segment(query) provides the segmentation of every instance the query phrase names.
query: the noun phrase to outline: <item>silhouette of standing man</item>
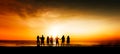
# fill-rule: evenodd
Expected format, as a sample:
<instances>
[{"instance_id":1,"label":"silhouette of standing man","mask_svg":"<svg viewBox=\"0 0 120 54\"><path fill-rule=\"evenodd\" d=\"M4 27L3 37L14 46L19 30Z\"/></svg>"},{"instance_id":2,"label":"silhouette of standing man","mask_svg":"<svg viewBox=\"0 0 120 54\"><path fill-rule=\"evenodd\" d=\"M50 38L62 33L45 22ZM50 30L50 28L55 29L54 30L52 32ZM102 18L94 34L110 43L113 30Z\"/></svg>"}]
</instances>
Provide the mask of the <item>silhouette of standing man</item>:
<instances>
[{"instance_id":1,"label":"silhouette of standing man","mask_svg":"<svg viewBox=\"0 0 120 54\"><path fill-rule=\"evenodd\" d=\"M43 35L42 34L41 41L41 45L44 45L44 39L45 39Z\"/></svg>"},{"instance_id":2,"label":"silhouette of standing man","mask_svg":"<svg viewBox=\"0 0 120 54\"><path fill-rule=\"evenodd\" d=\"M64 45L65 39L64 34L61 39L62 39L62 41L61 45Z\"/></svg>"},{"instance_id":3,"label":"silhouette of standing man","mask_svg":"<svg viewBox=\"0 0 120 54\"><path fill-rule=\"evenodd\" d=\"M37 39L37 46L40 46L40 42L39 38L40 38L38 34Z\"/></svg>"},{"instance_id":4,"label":"silhouette of standing man","mask_svg":"<svg viewBox=\"0 0 120 54\"><path fill-rule=\"evenodd\" d=\"M47 45L49 45L49 36L47 36Z\"/></svg>"},{"instance_id":5,"label":"silhouette of standing man","mask_svg":"<svg viewBox=\"0 0 120 54\"><path fill-rule=\"evenodd\" d=\"M67 44L70 44L70 38L71 37L67 36Z\"/></svg>"}]
</instances>

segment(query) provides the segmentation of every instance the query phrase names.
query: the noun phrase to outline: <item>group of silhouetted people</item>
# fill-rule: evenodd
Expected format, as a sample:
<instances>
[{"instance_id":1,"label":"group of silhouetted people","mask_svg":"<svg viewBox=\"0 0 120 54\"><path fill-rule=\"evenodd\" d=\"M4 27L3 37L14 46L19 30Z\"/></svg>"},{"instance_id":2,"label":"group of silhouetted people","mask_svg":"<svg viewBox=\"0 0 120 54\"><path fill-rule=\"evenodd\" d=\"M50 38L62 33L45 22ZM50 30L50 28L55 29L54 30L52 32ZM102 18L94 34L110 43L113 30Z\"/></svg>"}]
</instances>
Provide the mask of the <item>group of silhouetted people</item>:
<instances>
[{"instance_id":1,"label":"group of silhouetted people","mask_svg":"<svg viewBox=\"0 0 120 54\"><path fill-rule=\"evenodd\" d=\"M42 34L42 37L37 36L37 46L44 45L45 45L44 42L45 38ZM53 45L53 37L51 36L50 38L48 35L46 41L47 45ZM63 40L61 42L61 46L65 44L65 37L64 34L60 40ZM56 46L60 45L59 44L59 38L57 37L55 38ZM69 44L70 44L70 37L68 35L67 38L66 43Z\"/></svg>"},{"instance_id":2,"label":"group of silhouetted people","mask_svg":"<svg viewBox=\"0 0 120 54\"><path fill-rule=\"evenodd\" d=\"M37 36L37 46L41 45L39 44L44 45L44 39L45 39L43 35L42 36L42 37Z\"/></svg>"}]
</instances>

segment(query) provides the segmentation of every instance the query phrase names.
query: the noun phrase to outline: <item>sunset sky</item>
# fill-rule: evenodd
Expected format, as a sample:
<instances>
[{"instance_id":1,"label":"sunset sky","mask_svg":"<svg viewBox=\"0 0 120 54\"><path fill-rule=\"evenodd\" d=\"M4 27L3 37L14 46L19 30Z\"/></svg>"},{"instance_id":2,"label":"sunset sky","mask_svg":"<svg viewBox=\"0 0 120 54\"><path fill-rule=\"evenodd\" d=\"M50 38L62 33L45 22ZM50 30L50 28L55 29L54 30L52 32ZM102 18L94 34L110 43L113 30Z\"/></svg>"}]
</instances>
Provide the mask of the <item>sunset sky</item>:
<instances>
[{"instance_id":1,"label":"sunset sky","mask_svg":"<svg viewBox=\"0 0 120 54\"><path fill-rule=\"evenodd\" d=\"M46 36L53 36L53 37L57 36L61 37L64 33L65 36L70 35L70 36L72 40L89 41L97 41L101 40L118 39L120 38L120 1L114 0L105 1L87 0L1 0L0 3L0 40L35 40L37 35L39 35L41 36L42 34Z\"/></svg>"}]
</instances>

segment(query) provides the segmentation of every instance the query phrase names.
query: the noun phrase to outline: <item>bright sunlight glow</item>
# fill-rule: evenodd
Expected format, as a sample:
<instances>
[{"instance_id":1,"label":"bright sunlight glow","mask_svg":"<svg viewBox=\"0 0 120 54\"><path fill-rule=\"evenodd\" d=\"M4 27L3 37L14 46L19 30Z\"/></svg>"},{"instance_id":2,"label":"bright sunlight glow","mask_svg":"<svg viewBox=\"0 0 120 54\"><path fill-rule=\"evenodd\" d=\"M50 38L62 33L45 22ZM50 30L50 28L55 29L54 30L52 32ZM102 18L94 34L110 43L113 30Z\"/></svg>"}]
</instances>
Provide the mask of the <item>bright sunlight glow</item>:
<instances>
[{"instance_id":1,"label":"bright sunlight glow","mask_svg":"<svg viewBox=\"0 0 120 54\"><path fill-rule=\"evenodd\" d=\"M49 32L48 30L48 35L51 35L54 39L57 35L58 36L62 35L62 26L59 26L58 25L50 27Z\"/></svg>"},{"instance_id":2,"label":"bright sunlight glow","mask_svg":"<svg viewBox=\"0 0 120 54\"><path fill-rule=\"evenodd\" d=\"M50 35L54 37L55 38L57 36L61 37L63 35L72 35L70 34L75 35L73 34L80 35L81 37L85 37L90 36L95 34L100 33L104 31L106 30L104 29L108 30L110 28L106 28L109 27L104 25L106 25L104 22L104 24L100 21L95 21L87 20L89 21L84 21L80 20L82 21L74 20L72 22L70 21L66 22L61 24L62 23L57 24L59 23L51 25L47 32L48 32L48 35Z\"/></svg>"}]
</instances>

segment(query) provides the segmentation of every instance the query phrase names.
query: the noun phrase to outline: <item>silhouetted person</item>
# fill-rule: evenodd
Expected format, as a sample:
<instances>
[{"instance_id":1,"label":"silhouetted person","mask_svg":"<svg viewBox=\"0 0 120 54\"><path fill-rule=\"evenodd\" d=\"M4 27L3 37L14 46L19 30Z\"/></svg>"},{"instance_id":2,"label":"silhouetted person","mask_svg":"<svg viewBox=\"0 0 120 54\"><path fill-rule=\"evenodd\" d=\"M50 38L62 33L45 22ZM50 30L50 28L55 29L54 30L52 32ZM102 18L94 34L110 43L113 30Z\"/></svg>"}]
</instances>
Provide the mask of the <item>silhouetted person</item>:
<instances>
[{"instance_id":1,"label":"silhouetted person","mask_svg":"<svg viewBox=\"0 0 120 54\"><path fill-rule=\"evenodd\" d=\"M67 44L70 44L70 38L71 37L67 36Z\"/></svg>"},{"instance_id":2,"label":"silhouetted person","mask_svg":"<svg viewBox=\"0 0 120 54\"><path fill-rule=\"evenodd\" d=\"M45 39L43 35L42 34L41 41L41 45L44 45L44 39Z\"/></svg>"},{"instance_id":3,"label":"silhouetted person","mask_svg":"<svg viewBox=\"0 0 120 54\"><path fill-rule=\"evenodd\" d=\"M49 36L47 36L47 45L49 45Z\"/></svg>"},{"instance_id":4,"label":"silhouetted person","mask_svg":"<svg viewBox=\"0 0 120 54\"><path fill-rule=\"evenodd\" d=\"M59 38L58 37L54 38L56 39L56 45L59 45Z\"/></svg>"},{"instance_id":5,"label":"silhouetted person","mask_svg":"<svg viewBox=\"0 0 120 54\"><path fill-rule=\"evenodd\" d=\"M53 45L53 37L51 35L50 40L51 45Z\"/></svg>"},{"instance_id":6,"label":"silhouetted person","mask_svg":"<svg viewBox=\"0 0 120 54\"><path fill-rule=\"evenodd\" d=\"M64 34L61 39L62 39L62 41L61 45L64 45L65 41L65 39Z\"/></svg>"},{"instance_id":7,"label":"silhouetted person","mask_svg":"<svg viewBox=\"0 0 120 54\"><path fill-rule=\"evenodd\" d=\"M41 37L37 36L37 46L40 46L40 42L39 38Z\"/></svg>"}]
</instances>

